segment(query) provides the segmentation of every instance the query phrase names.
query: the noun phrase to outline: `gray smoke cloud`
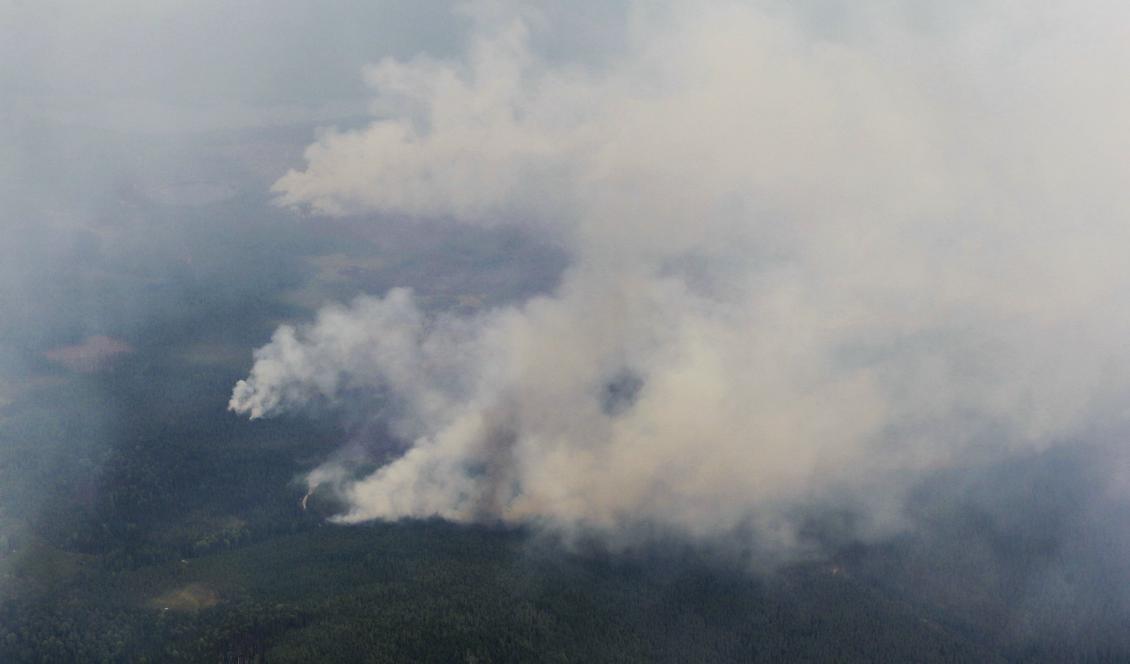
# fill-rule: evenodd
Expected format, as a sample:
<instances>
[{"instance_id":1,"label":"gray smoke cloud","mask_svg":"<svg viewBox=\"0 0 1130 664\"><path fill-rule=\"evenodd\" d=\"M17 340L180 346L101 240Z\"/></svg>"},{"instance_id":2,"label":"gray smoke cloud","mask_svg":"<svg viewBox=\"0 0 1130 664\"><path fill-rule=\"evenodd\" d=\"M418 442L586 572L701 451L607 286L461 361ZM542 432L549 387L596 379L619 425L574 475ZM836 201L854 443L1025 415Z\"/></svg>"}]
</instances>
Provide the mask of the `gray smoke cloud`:
<instances>
[{"instance_id":1,"label":"gray smoke cloud","mask_svg":"<svg viewBox=\"0 0 1130 664\"><path fill-rule=\"evenodd\" d=\"M859 509L865 531L898 527L906 488L929 472L1076 440L1124 426L1130 333L1126 146L1130 144L1130 54L1120 33L1130 8L1097 0L1073 6L991 2L929 11L913 4L835 6L842 19L831 23L769 2L669 3L630 10L621 46L598 66L547 58L534 46L548 26L529 10L474 11L475 29L461 58L386 59L365 69L374 119L361 130L325 132L305 153L306 164L275 182L278 203L325 215L369 213L525 226L564 245L572 260L555 293L471 315L427 311L404 289L325 308L310 324L280 327L231 396L231 410L261 418L319 403L368 403L406 448L402 455L360 479L334 461L311 473L309 483L333 483L349 505L342 522L424 516L592 528L609 534L644 523L704 538L746 528L789 547L798 539L797 506L832 501Z\"/></svg>"}]
</instances>

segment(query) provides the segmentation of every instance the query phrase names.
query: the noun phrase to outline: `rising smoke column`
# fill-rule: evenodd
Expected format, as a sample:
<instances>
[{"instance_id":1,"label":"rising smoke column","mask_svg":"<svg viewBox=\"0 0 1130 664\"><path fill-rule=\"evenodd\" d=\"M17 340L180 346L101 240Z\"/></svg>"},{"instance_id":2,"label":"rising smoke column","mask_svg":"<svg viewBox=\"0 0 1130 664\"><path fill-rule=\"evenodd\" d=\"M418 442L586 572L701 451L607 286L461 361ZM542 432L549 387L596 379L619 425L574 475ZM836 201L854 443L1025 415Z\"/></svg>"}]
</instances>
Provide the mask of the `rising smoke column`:
<instances>
[{"instance_id":1,"label":"rising smoke column","mask_svg":"<svg viewBox=\"0 0 1130 664\"><path fill-rule=\"evenodd\" d=\"M644 523L704 537L746 528L787 545L795 539L797 506L831 501L860 510L867 528L897 523L902 491L925 472L1080 438L1096 425L1118 427L1123 421L1130 279L1121 250L1129 239L1124 148L1130 144L1129 52L1115 29L1129 11L1116 3L1092 2L1081 8L1039 8L992 2L927 16L912 11L848 9L844 26L832 26L769 3L682 3L635 13L623 52L597 70L542 60L526 21L497 13L480 15L463 60L386 60L367 69L375 117L364 130L328 133L307 149L305 170L288 172L274 187L280 203L327 215L373 212L483 224L520 224L564 244L572 261L556 293L470 316L424 313L404 289L325 308L311 324L281 327L234 390L230 408L255 417L373 394L405 453L356 482L332 462L311 474L310 483L335 482L350 506L343 522L435 515L457 520L498 520L617 531Z\"/></svg>"}]
</instances>

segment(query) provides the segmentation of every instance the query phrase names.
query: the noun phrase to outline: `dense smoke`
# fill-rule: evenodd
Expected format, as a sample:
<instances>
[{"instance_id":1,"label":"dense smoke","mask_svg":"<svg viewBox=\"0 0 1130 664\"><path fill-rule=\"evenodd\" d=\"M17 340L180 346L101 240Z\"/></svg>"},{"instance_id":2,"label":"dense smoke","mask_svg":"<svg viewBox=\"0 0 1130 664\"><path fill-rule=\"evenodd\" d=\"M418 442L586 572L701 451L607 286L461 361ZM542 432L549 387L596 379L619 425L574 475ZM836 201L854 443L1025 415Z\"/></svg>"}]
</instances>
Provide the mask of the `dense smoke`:
<instances>
[{"instance_id":1,"label":"dense smoke","mask_svg":"<svg viewBox=\"0 0 1130 664\"><path fill-rule=\"evenodd\" d=\"M476 28L463 59L387 59L364 71L374 93L371 124L356 131L326 133L306 151L306 166L277 180L278 202L324 216L369 213L524 226L565 246L572 260L555 293L511 306L468 314L430 311L402 289L325 308L312 324L280 327L231 398L231 409L259 418L323 403L367 405L403 445L404 453L363 477L333 461L309 475L311 487L330 482L347 501L346 522L437 515L454 520L501 520L614 533L643 523L700 537L745 530L786 546L796 541L802 507L833 503L857 511L865 531L898 526L907 488L927 473L1076 441L1123 426L1130 334L1126 146L1130 144L1129 52L1122 41L1127 8L1102 0L1071 7L992 2L946 9L841 7L842 19L833 26L772 3L681 3L632 11L621 50L596 67L546 59L533 45L550 26L530 12L475 11Z\"/></svg>"}]
</instances>

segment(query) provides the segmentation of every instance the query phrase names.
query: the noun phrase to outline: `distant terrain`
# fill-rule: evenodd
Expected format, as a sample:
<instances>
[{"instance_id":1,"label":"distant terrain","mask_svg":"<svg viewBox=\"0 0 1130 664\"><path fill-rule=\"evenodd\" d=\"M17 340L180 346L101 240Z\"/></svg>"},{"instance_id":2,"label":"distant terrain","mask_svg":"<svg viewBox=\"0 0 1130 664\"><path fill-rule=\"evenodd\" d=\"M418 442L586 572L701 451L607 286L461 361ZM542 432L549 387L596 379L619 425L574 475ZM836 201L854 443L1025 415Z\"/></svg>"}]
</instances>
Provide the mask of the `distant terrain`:
<instances>
[{"instance_id":1,"label":"distant terrain","mask_svg":"<svg viewBox=\"0 0 1130 664\"><path fill-rule=\"evenodd\" d=\"M303 508L301 476L334 454L355 453L372 467L401 449L367 417L331 408L302 417L250 422L225 411L229 393L278 323L307 321L321 304L407 285L430 309L472 311L552 290L566 264L560 251L518 232L389 219L309 219L272 207L264 192L278 168L312 132L309 126L194 136L189 151L178 142L74 128L66 151L47 151L28 180L54 175L97 192L60 193L96 211L96 223L63 241L36 225L23 230L50 250L45 256L7 256L22 281L1 283L0 379L0 662L554 662L655 661L678 662L1130 662L1130 562L1122 560L1118 514L1096 509L1087 455L1053 450L1016 456L1007 466L937 475L915 490L904 530L865 538L831 517L813 519L811 556L770 565L734 542L644 538L623 548L569 540L541 530L415 520L344 527L327 522L340 506L319 492ZM168 157L171 173L146 170Z\"/></svg>"}]
</instances>

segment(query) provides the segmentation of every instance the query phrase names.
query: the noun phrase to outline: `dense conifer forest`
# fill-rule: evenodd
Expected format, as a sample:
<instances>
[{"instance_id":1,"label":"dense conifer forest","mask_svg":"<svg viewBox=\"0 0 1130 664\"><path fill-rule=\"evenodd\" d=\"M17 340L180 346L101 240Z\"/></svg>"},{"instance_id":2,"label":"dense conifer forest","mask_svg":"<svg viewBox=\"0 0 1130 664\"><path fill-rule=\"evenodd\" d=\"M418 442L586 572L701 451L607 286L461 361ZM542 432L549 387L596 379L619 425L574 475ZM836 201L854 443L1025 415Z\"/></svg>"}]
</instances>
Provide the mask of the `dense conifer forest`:
<instances>
[{"instance_id":1,"label":"dense conifer forest","mask_svg":"<svg viewBox=\"0 0 1130 664\"><path fill-rule=\"evenodd\" d=\"M1013 629L1022 618L1008 604L1023 597L1024 579L990 578L952 543L903 536L881 545L844 546L828 555L768 568L725 548L652 541L615 549L559 539L536 530L459 525L433 520L336 527L325 520L340 506L315 493L304 512L299 505L303 490L291 480L316 453L333 449L342 433L326 423L283 421L249 424L228 416L207 400L182 400L182 416L116 418L118 445L107 450L84 425L106 409L136 414L157 412L164 396L192 381L201 395L225 385L225 371L162 371L162 355L131 357L113 370L83 379L97 382L103 401L68 399L67 385L45 387L61 407L49 412L29 407L45 397L10 405L0 426L9 440L25 440L21 455L5 457L4 506L26 505L49 484L51 498L30 515L7 507L0 562L0 662L270 662L783 661L889 662L1117 661L1130 650L1109 607L1083 607L1080 616L1113 616L1110 624L1077 625L1050 638ZM1054 557L1036 537L998 542L1013 567ZM42 458L52 447L49 435L75 441L64 458ZM1112 596L1095 587L1095 602ZM1039 606L1023 608L1038 619Z\"/></svg>"}]
</instances>

